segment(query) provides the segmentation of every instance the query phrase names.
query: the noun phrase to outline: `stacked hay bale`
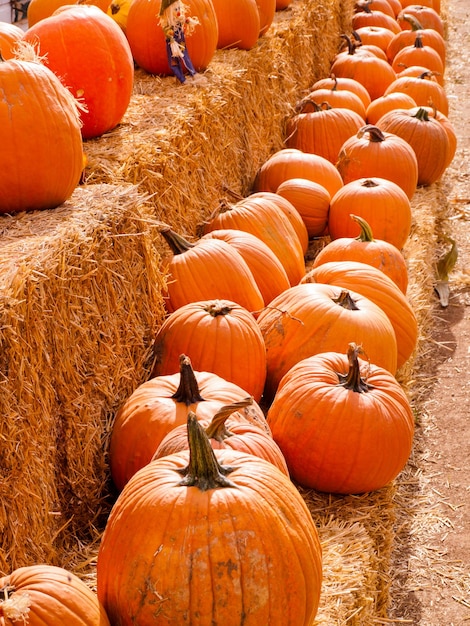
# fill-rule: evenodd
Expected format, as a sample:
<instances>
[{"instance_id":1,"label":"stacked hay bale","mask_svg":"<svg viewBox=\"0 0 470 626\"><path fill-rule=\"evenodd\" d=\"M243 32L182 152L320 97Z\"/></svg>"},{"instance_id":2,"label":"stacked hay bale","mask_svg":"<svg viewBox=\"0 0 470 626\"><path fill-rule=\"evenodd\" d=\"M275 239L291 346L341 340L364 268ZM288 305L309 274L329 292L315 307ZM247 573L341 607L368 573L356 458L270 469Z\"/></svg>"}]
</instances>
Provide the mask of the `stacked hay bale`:
<instances>
[{"instance_id":1,"label":"stacked hay bale","mask_svg":"<svg viewBox=\"0 0 470 626\"><path fill-rule=\"evenodd\" d=\"M349 30L353 2L294 0L289 9L278 13L271 28L251 51L219 50L200 83L180 85L172 78L158 78L137 69L133 99L121 125L108 134L84 144L88 160L85 182L64 205L55 210L3 218L0 228L1 402L2 409L0 466L1 530L0 571L42 560L72 568L92 582L95 549L113 498L106 458L107 440L117 407L149 374L153 337L165 314L162 295L166 280L159 270L166 247L155 226L161 220L191 237L226 194L248 195L258 168L272 153L284 146L285 124L294 107L316 79L327 75L342 32ZM385 616L390 578L389 570L396 517L395 484L372 495L337 497L301 490L319 529L324 551L324 584L321 605L315 624L373 624L378 615ZM411 245L417 276L422 257L420 248L422 221L418 216ZM412 296L413 304L425 303L433 286L420 282ZM411 380L411 364L400 375L405 384Z\"/></svg>"}]
</instances>

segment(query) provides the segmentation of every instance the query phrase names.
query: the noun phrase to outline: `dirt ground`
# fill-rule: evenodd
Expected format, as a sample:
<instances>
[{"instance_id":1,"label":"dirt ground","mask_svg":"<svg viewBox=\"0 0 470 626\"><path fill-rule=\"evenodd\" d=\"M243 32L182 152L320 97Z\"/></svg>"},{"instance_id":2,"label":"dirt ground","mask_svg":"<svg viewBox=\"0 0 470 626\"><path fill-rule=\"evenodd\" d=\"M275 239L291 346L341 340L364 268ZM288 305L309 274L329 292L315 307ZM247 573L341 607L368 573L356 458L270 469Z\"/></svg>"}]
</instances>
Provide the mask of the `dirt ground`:
<instances>
[{"instance_id":1,"label":"dirt ground","mask_svg":"<svg viewBox=\"0 0 470 626\"><path fill-rule=\"evenodd\" d=\"M409 481L415 491L416 505L409 519L398 520L397 534L400 538L400 522L407 525L404 542L398 541L395 558L398 573L392 589L392 604L388 620L377 622L381 624L410 624L422 626L465 626L470 623L470 313L470 87L468 64L470 49L470 0L447 0L443 6L443 16L447 23L448 51L445 88L450 101L450 117L458 136L458 149L454 160L441 182L448 200L448 209L442 224L443 232L451 235L457 242L458 259L450 278L450 297L448 307L443 308L435 297L431 340L433 344L432 358L423 363L429 385L419 408L415 450L408 469L401 478L404 488L411 474L419 480Z\"/></svg>"}]
</instances>

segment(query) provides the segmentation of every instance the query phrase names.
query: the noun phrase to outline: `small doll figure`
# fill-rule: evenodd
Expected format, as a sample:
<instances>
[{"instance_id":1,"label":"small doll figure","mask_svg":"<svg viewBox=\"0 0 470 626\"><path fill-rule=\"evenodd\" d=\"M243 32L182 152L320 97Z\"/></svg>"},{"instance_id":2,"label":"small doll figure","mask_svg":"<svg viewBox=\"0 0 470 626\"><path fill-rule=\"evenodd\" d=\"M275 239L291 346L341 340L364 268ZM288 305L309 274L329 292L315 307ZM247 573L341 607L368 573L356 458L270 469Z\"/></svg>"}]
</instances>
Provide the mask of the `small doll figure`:
<instances>
[{"instance_id":1,"label":"small doll figure","mask_svg":"<svg viewBox=\"0 0 470 626\"><path fill-rule=\"evenodd\" d=\"M185 83L185 71L193 77L196 73L187 50L185 36L191 34L199 21L197 17L187 17L187 11L188 7L180 0L162 0L159 17L161 25L165 35L168 60L171 69L177 78L181 83Z\"/></svg>"}]
</instances>

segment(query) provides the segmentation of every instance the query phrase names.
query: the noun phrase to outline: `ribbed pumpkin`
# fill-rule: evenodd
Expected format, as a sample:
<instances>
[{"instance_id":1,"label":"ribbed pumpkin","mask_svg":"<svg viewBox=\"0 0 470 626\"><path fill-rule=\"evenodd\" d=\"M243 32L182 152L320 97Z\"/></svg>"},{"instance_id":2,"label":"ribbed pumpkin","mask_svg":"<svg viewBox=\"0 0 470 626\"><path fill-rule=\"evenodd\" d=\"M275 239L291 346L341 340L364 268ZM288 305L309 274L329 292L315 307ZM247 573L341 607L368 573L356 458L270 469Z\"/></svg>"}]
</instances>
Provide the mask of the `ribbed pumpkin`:
<instances>
[{"instance_id":1,"label":"ribbed pumpkin","mask_svg":"<svg viewBox=\"0 0 470 626\"><path fill-rule=\"evenodd\" d=\"M312 264L313 268L330 261L357 261L370 264L382 271L397 284L401 291L406 294L408 283L408 274L407 265L402 253L394 245L379 239L375 239L369 224L363 219L358 216L350 216L362 227L359 237L347 237L334 240L329 243L319 251Z\"/></svg>"},{"instance_id":2,"label":"ribbed pumpkin","mask_svg":"<svg viewBox=\"0 0 470 626\"><path fill-rule=\"evenodd\" d=\"M402 30L398 33L394 35L387 47L387 57L391 63L397 53L403 48L409 45L413 45L417 33L419 33L423 44L434 48L439 54L445 68L446 62L446 43L444 38L434 28L423 28L417 19L410 14L403 13L401 19L410 23L410 29Z\"/></svg>"},{"instance_id":3,"label":"ribbed pumpkin","mask_svg":"<svg viewBox=\"0 0 470 626\"><path fill-rule=\"evenodd\" d=\"M438 12L434 8L425 6L418 4L407 5L397 16L397 22L402 30L411 30L412 27L409 20L406 16L411 15L420 23L423 28L428 28L436 30L442 37L445 37L444 23Z\"/></svg>"},{"instance_id":4,"label":"ribbed pumpkin","mask_svg":"<svg viewBox=\"0 0 470 626\"><path fill-rule=\"evenodd\" d=\"M374 124L386 113L393 110L402 108L404 109L416 107L418 105L413 98L408 94L400 92L392 92L387 93L371 102L366 111L366 119L369 124Z\"/></svg>"},{"instance_id":5,"label":"ribbed pumpkin","mask_svg":"<svg viewBox=\"0 0 470 626\"><path fill-rule=\"evenodd\" d=\"M383 178L375 177L373 178L360 178L347 183L331 198L328 222L328 230L332 240L347 237L354 237L360 235L360 227L354 220L348 219L351 213L362 217L369 225L377 237L394 245L399 249L403 248L409 236L411 227L411 205L408 197L401 187L392 181Z\"/></svg>"},{"instance_id":6,"label":"ribbed pumpkin","mask_svg":"<svg viewBox=\"0 0 470 626\"><path fill-rule=\"evenodd\" d=\"M0 22L0 54L4 61L13 58L17 44L23 38L24 32L20 27L15 24L10 24L6 22Z\"/></svg>"},{"instance_id":7,"label":"ribbed pumpkin","mask_svg":"<svg viewBox=\"0 0 470 626\"><path fill-rule=\"evenodd\" d=\"M323 157L292 148L285 148L275 153L265 161L259 169L254 182L254 191L276 192L280 184L290 178L304 178L320 184L325 187L331 196L343 185L341 177L335 166L329 161Z\"/></svg>"},{"instance_id":8,"label":"ribbed pumpkin","mask_svg":"<svg viewBox=\"0 0 470 626\"><path fill-rule=\"evenodd\" d=\"M365 119L353 110L345 108L332 108L326 101L320 105L310 100L306 100L298 113L288 120L286 132L287 132L286 147L295 148L307 153L312 153L323 157L333 164L337 161L339 151L344 141L354 134L363 126ZM310 106L313 110L305 112Z\"/></svg>"},{"instance_id":9,"label":"ribbed pumpkin","mask_svg":"<svg viewBox=\"0 0 470 626\"><path fill-rule=\"evenodd\" d=\"M0 578L0 623L4 626L24 624L30 626L40 626L56 624L72 626L109 626L110 622L94 591L89 588L87 584L71 572L61 567L45 564L36 564L18 568L11 573Z\"/></svg>"},{"instance_id":10,"label":"ribbed pumpkin","mask_svg":"<svg viewBox=\"0 0 470 626\"><path fill-rule=\"evenodd\" d=\"M264 341L253 315L240 305L227 300L206 300L186 304L168 316L158 330L154 342L154 363L151 377L173 374L180 370L180 354L190 354L193 368L199 371L212 372L246 390L256 401L260 400L264 386L266 374L266 358ZM249 367L239 367L242 362L249 363Z\"/></svg>"},{"instance_id":11,"label":"ribbed pumpkin","mask_svg":"<svg viewBox=\"0 0 470 626\"><path fill-rule=\"evenodd\" d=\"M377 26L364 26L356 29L356 33L364 44L369 44L379 46L385 53L390 42L395 35L389 28Z\"/></svg>"},{"instance_id":12,"label":"ribbed pumpkin","mask_svg":"<svg viewBox=\"0 0 470 626\"><path fill-rule=\"evenodd\" d=\"M220 229L209 232L203 236L204 239L213 238L225 241L234 247L243 257L252 273L254 278L263 298L265 304L269 303L274 297L290 286L289 278L280 260L269 246L258 237L249 232L235 229Z\"/></svg>"},{"instance_id":13,"label":"ribbed pumpkin","mask_svg":"<svg viewBox=\"0 0 470 626\"><path fill-rule=\"evenodd\" d=\"M262 295L246 262L236 249L224 241L216 239L199 239L193 244L167 226L162 226L160 231L171 250L169 258L164 261L165 270L169 275L165 291L166 307L169 313L190 302L209 299L226 299L234 301L253 313L263 308L264 304Z\"/></svg>"},{"instance_id":14,"label":"ribbed pumpkin","mask_svg":"<svg viewBox=\"0 0 470 626\"><path fill-rule=\"evenodd\" d=\"M308 626L313 623L320 599L322 572L321 544L310 511L291 480L270 463L255 456L229 450L213 451L202 428L191 411L188 418L189 450L153 461L135 475L122 492L113 506L101 541L97 562L97 594L113 623L128 626L139 624L165 625L172 624L218 624L226 626L245 624L269 624L273 626Z\"/></svg>"},{"instance_id":15,"label":"ribbed pumpkin","mask_svg":"<svg viewBox=\"0 0 470 626\"><path fill-rule=\"evenodd\" d=\"M354 12L358 13L365 10L368 11L380 11L388 15L393 18L396 17L394 12L388 0L356 0L354 7Z\"/></svg>"},{"instance_id":16,"label":"ribbed pumpkin","mask_svg":"<svg viewBox=\"0 0 470 626\"><path fill-rule=\"evenodd\" d=\"M251 200L267 200L270 204L273 203L277 209L287 217L291 223L297 235L303 251L305 253L307 252L309 244L306 227L297 209L285 198L276 193L265 191L258 191L250 194L247 198Z\"/></svg>"},{"instance_id":17,"label":"ribbed pumpkin","mask_svg":"<svg viewBox=\"0 0 470 626\"><path fill-rule=\"evenodd\" d=\"M126 34L136 64L150 74L169 76L173 74L168 62L164 33L159 23L159 14L161 6L161 0L132 0L127 19ZM214 56L217 47L218 31L217 17L211 0L184 0L189 15L198 19L199 23L189 35L185 37L187 49L193 65L196 71L202 71L207 68Z\"/></svg>"},{"instance_id":18,"label":"ribbed pumpkin","mask_svg":"<svg viewBox=\"0 0 470 626\"><path fill-rule=\"evenodd\" d=\"M283 454L271 435L267 433L248 421L244 422L238 420L230 421L231 412L248 405L253 401L249 398L222 407L214 415L211 420L198 420L204 429L212 448L216 450L229 449L248 454L261 458L273 464L285 475L290 476ZM181 425L172 429L164 438L153 456L153 460L189 449L189 445L186 425Z\"/></svg>"},{"instance_id":19,"label":"ribbed pumpkin","mask_svg":"<svg viewBox=\"0 0 470 626\"><path fill-rule=\"evenodd\" d=\"M349 41L349 53L336 56L331 66L331 72L339 77L353 78L362 84L367 90L372 100L383 95L388 86L396 79L396 74L388 62L372 54L368 55L358 53L357 48Z\"/></svg>"},{"instance_id":20,"label":"ribbed pumpkin","mask_svg":"<svg viewBox=\"0 0 470 626\"><path fill-rule=\"evenodd\" d=\"M457 136L456 131L453 125L450 121L449 118L439 111L434 108L425 106L421 108L423 108L427 111L428 115L438 121L445 130L449 141L449 148L446 168L450 165L455 155L457 147Z\"/></svg>"},{"instance_id":21,"label":"ribbed pumpkin","mask_svg":"<svg viewBox=\"0 0 470 626\"><path fill-rule=\"evenodd\" d=\"M290 220L269 195L275 194L258 194L247 197L232 204L225 202L218 207L211 217L204 225L204 233L222 229L229 229L244 230L254 235L263 241L274 253L278 258L286 271L290 284L296 284L305 273L304 253L297 234Z\"/></svg>"},{"instance_id":22,"label":"ribbed pumpkin","mask_svg":"<svg viewBox=\"0 0 470 626\"><path fill-rule=\"evenodd\" d=\"M49 209L57 207L70 197L79 182L83 166L83 147L77 103L53 72L39 62L12 60L0 61L0 117L1 139L0 164L0 213L12 213L30 210Z\"/></svg>"},{"instance_id":23,"label":"ribbed pumpkin","mask_svg":"<svg viewBox=\"0 0 470 626\"><path fill-rule=\"evenodd\" d=\"M302 359L321 352L345 350L350 340L362 344L370 359L395 374L397 366L397 345L395 332L391 323L384 311L370 300L361 295L343 288L330 285L313 283L304 283L292 287L273 300L268 308L262 311L258 320L266 345L267 363L267 372L265 394L268 401L273 398L280 381L290 368Z\"/></svg>"},{"instance_id":24,"label":"ribbed pumpkin","mask_svg":"<svg viewBox=\"0 0 470 626\"><path fill-rule=\"evenodd\" d=\"M370 96L367 90L360 82L353 78L341 77L332 74L328 77L319 79L311 86L311 92L319 89L344 90L351 91L359 97L363 103L365 108L370 104L371 100Z\"/></svg>"},{"instance_id":25,"label":"ribbed pumpkin","mask_svg":"<svg viewBox=\"0 0 470 626\"><path fill-rule=\"evenodd\" d=\"M319 106L326 102L332 108L343 108L351 110L355 112L363 119L365 119L366 109L363 102L359 96L355 93L346 89L338 89L334 86L330 88L321 88L313 90L309 93L301 104L303 111L308 112L311 108L307 105L311 100ZM315 110L312 105L312 110Z\"/></svg>"},{"instance_id":26,"label":"ribbed pumpkin","mask_svg":"<svg viewBox=\"0 0 470 626\"><path fill-rule=\"evenodd\" d=\"M210 419L222 406L245 399L249 395L247 391L211 372L194 371L189 356L181 355L179 373L154 377L138 386L122 405L116 415L112 429L109 450L110 470L113 481L118 490L122 489L132 476L149 462L163 439L174 427L185 423L190 410L196 413L199 419ZM232 419L247 420L257 424L262 429L270 433L262 410L256 402L232 414Z\"/></svg>"},{"instance_id":27,"label":"ribbed pumpkin","mask_svg":"<svg viewBox=\"0 0 470 626\"><path fill-rule=\"evenodd\" d=\"M399 368L409 359L416 347L418 335L418 328L415 314L404 294L394 282L381 270L366 263L355 261L333 261L321 264L309 270L301 282L314 282L334 285L354 291L366 297L379 306L387 315L393 326L397 341L397 367Z\"/></svg>"},{"instance_id":28,"label":"ribbed pumpkin","mask_svg":"<svg viewBox=\"0 0 470 626\"><path fill-rule=\"evenodd\" d=\"M74 4L67 0L30 0L27 11L28 28L29 28L41 20L52 15L58 9L66 5ZM83 4L96 6L106 13L109 2L108 0L83 0L78 4Z\"/></svg>"},{"instance_id":29,"label":"ribbed pumpkin","mask_svg":"<svg viewBox=\"0 0 470 626\"><path fill-rule=\"evenodd\" d=\"M353 30L368 26L376 26L386 28L395 33L399 32L400 27L396 20L396 18L387 14L380 10L371 10L366 6L361 10L352 15L352 26Z\"/></svg>"},{"instance_id":30,"label":"ribbed pumpkin","mask_svg":"<svg viewBox=\"0 0 470 626\"><path fill-rule=\"evenodd\" d=\"M37 46L39 54L45 57L44 62L62 81L75 97L79 99L87 109L81 111L82 127L81 131L84 139L97 137L117 126L128 108L133 89L134 65L128 42L122 30L113 19L96 6L80 5L68 5L58 10L55 14L40 21L25 33L23 40Z\"/></svg>"},{"instance_id":31,"label":"ribbed pumpkin","mask_svg":"<svg viewBox=\"0 0 470 626\"><path fill-rule=\"evenodd\" d=\"M433 73L437 81L440 85L444 85L444 73L445 69L444 64L440 55L433 47L424 44L421 34L417 31L413 44L404 47L396 53L391 63L393 69L398 73L402 68L417 65L426 67L429 71Z\"/></svg>"},{"instance_id":32,"label":"ribbed pumpkin","mask_svg":"<svg viewBox=\"0 0 470 626\"><path fill-rule=\"evenodd\" d=\"M368 177L377 177L387 179L398 185L405 193L410 200L415 193L418 179L418 163L413 149L410 144L400 137L391 133L384 133L378 127L369 124L362 127L356 135L350 137L341 147L336 165L345 185L355 180Z\"/></svg>"},{"instance_id":33,"label":"ribbed pumpkin","mask_svg":"<svg viewBox=\"0 0 470 626\"><path fill-rule=\"evenodd\" d=\"M330 195L325 187L318 183L302 178L294 178L286 180L279 185L276 193L288 200L297 210L305 224L308 234L310 238L323 235L327 226L329 206L330 202Z\"/></svg>"},{"instance_id":34,"label":"ribbed pumpkin","mask_svg":"<svg viewBox=\"0 0 470 626\"><path fill-rule=\"evenodd\" d=\"M411 96L418 106L433 106L447 117L449 109L448 99L444 88L433 78L434 74L428 70L416 76L401 76L396 78L389 86L384 93L387 94L397 92L405 93Z\"/></svg>"},{"instance_id":35,"label":"ribbed pumpkin","mask_svg":"<svg viewBox=\"0 0 470 626\"><path fill-rule=\"evenodd\" d=\"M256 0L232 0L228 2L225 0L212 0L218 23L218 36L217 49L236 48L246 50L251 49L256 43L259 37L261 26L260 14Z\"/></svg>"},{"instance_id":36,"label":"ribbed pumpkin","mask_svg":"<svg viewBox=\"0 0 470 626\"><path fill-rule=\"evenodd\" d=\"M414 150L418 161L418 185L429 185L439 180L443 174L447 166L451 148L447 134L443 126L422 107L406 110L396 110L386 114L378 120L377 125L383 132L389 132L399 136L409 143Z\"/></svg>"},{"instance_id":37,"label":"ribbed pumpkin","mask_svg":"<svg viewBox=\"0 0 470 626\"><path fill-rule=\"evenodd\" d=\"M256 0L260 18L260 26L259 37L266 33L271 26L276 12L276 0Z\"/></svg>"},{"instance_id":38,"label":"ribbed pumpkin","mask_svg":"<svg viewBox=\"0 0 470 626\"><path fill-rule=\"evenodd\" d=\"M402 388L390 372L378 366L364 354L358 346L351 344L347 353L330 352L316 355L301 361L288 372L281 382L267 416L274 437L284 454L292 477L303 486L330 493L355 494L373 491L384 487L397 477L406 464L412 449L414 430L414 420L410 404Z\"/></svg>"}]
</instances>

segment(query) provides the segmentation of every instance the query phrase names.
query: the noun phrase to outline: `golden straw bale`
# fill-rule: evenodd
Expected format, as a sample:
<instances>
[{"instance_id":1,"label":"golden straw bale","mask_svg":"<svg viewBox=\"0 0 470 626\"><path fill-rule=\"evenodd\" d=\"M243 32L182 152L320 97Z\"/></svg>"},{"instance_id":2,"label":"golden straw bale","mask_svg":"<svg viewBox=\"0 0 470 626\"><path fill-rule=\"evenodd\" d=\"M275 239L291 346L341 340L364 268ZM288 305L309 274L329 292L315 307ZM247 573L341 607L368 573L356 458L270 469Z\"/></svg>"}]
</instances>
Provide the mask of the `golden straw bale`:
<instances>
[{"instance_id":1,"label":"golden straw bale","mask_svg":"<svg viewBox=\"0 0 470 626\"><path fill-rule=\"evenodd\" d=\"M164 314L161 292L163 283L155 243L158 231L148 223L149 215L145 200L134 187L97 186L77 188L70 200L56 209L0 217L0 415L0 527L1 531L0 570L5 571L37 560L60 564L65 554L79 542L90 538L106 513L108 471L105 450L110 423L118 406L148 374L154 333Z\"/></svg>"}]
</instances>

